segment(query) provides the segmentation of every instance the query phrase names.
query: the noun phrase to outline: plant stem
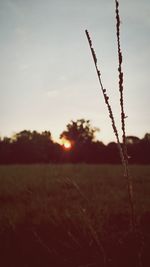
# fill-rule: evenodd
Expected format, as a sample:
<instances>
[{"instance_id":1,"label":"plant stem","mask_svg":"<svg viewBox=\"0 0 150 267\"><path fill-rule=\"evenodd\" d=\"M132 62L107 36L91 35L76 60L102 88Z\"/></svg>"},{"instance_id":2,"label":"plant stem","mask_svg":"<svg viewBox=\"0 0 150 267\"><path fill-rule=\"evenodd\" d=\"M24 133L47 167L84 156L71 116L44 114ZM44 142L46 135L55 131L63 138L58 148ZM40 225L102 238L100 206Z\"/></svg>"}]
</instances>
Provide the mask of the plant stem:
<instances>
[{"instance_id":1,"label":"plant stem","mask_svg":"<svg viewBox=\"0 0 150 267\"><path fill-rule=\"evenodd\" d=\"M88 31L86 29L85 31L86 35L90 48L96 71L98 78L101 90L103 94L105 102L107 106L112 125L113 130L115 134L119 151L122 163L122 165L124 169L124 176L126 177L127 183L128 193L129 201L131 216L131 230L135 231L135 214L134 209L132 181L130 176L129 174L128 163L128 159L126 146L126 142L123 142L123 149L122 149L119 138L118 131L116 126L114 117L111 106L109 102L109 98L106 92L106 89L104 89L101 78L101 74L97 64L97 59L95 51L93 47L91 38ZM125 132L125 128L124 115L122 115L122 127L124 135L124 139L122 140L126 141ZM120 104L123 105L123 100L122 100L121 99ZM121 98L123 99L123 93L122 91ZM121 81L121 86L123 89L122 83ZM121 61L122 59L122 53L121 55ZM124 110L123 113L121 114L124 114Z\"/></svg>"},{"instance_id":2,"label":"plant stem","mask_svg":"<svg viewBox=\"0 0 150 267\"><path fill-rule=\"evenodd\" d=\"M122 149L120 142L118 133L117 128L115 124L115 120L113 114L111 106L109 102L109 98L106 92L106 89L104 89L101 78L101 74L97 64L97 61L96 54L92 45L92 41L88 31L86 29L85 31L88 41L92 55L98 78L101 90L103 94L105 102L106 103L109 114L109 116L111 120L113 130L116 137L118 147L120 154L121 160L124 167L125 165L125 161Z\"/></svg>"},{"instance_id":3,"label":"plant stem","mask_svg":"<svg viewBox=\"0 0 150 267\"><path fill-rule=\"evenodd\" d=\"M115 4L116 20L116 32L117 38L118 58L118 63L119 83L120 100L121 114L121 118L122 138L123 145L124 165L124 176L126 177L127 183L129 200L131 213L131 222L132 230L135 230L135 214L134 207L133 192L133 188L132 181L131 177L129 173L128 162L128 157L126 140L125 121L126 118L124 110L124 100L123 89L124 91L123 84L123 77L122 64L123 60L121 48L120 39L120 21L119 8L119 4L118 0L115 0Z\"/></svg>"}]
</instances>

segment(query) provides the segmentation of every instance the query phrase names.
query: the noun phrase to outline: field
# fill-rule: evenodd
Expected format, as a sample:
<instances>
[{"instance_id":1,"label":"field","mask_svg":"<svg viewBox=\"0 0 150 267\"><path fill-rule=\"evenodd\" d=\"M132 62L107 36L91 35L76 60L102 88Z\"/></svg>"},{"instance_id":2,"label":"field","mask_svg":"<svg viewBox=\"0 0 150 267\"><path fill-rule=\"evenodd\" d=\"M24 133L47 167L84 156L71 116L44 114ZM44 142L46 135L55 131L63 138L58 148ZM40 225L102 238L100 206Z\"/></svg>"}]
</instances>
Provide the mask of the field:
<instances>
[{"instance_id":1,"label":"field","mask_svg":"<svg viewBox=\"0 0 150 267\"><path fill-rule=\"evenodd\" d=\"M0 266L5 267L51 267L96 267L100 266L113 267L123 267L150 266L149 252L150 242L150 166L131 166L131 175L133 179L134 197L134 201L137 227L135 232L131 232L130 225L130 211L126 183L122 173L122 167L118 165L83 165L44 165L10 166L0 166Z\"/></svg>"}]
</instances>

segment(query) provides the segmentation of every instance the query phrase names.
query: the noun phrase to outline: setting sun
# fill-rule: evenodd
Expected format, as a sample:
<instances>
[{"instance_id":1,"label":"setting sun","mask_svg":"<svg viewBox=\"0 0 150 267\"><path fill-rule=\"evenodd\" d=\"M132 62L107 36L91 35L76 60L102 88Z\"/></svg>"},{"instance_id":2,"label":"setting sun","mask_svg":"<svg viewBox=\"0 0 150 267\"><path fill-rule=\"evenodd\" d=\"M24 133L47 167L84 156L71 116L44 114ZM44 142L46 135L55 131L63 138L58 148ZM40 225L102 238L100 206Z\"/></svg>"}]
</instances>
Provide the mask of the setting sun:
<instances>
[{"instance_id":1,"label":"setting sun","mask_svg":"<svg viewBox=\"0 0 150 267\"><path fill-rule=\"evenodd\" d=\"M65 149L67 150L71 149L72 146L70 141L64 138L61 139L61 144L64 148Z\"/></svg>"},{"instance_id":2,"label":"setting sun","mask_svg":"<svg viewBox=\"0 0 150 267\"><path fill-rule=\"evenodd\" d=\"M70 149L71 147L71 143L69 141L65 141L63 145L64 145L65 149Z\"/></svg>"}]
</instances>

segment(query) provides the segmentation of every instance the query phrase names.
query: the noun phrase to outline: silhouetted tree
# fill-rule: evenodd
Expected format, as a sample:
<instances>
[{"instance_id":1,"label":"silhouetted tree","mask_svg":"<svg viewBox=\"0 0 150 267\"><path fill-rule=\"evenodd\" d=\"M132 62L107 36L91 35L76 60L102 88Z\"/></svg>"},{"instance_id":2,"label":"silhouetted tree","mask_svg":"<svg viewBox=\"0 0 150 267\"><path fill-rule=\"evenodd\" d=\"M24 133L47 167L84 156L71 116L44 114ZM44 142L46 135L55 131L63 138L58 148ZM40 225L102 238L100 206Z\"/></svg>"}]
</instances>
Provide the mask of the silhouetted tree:
<instances>
[{"instance_id":1,"label":"silhouetted tree","mask_svg":"<svg viewBox=\"0 0 150 267\"><path fill-rule=\"evenodd\" d=\"M71 120L71 121L67 126L67 130L63 131L60 137L68 140L72 143L72 150L66 153L68 153L66 158L65 151L64 154L65 158L67 161L76 162L87 162L91 161L89 159L92 152L92 143L94 142L95 136L95 132L99 130L98 129L94 127L91 126L90 121L91 120L79 119L76 121Z\"/></svg>"},{"instance_id":2,"label":"silhouetted tree","mask_svg":"<svg viewBox=\"0 0 150 267\"><path fill-rule=\"evenodd\" d=\"M116 164L122 163L121 162L120 156L118 148L118 144L114 142L110 142L107 146L106 148L107 150L107 163Z\"/></svg>"},{"instance_id":3,"label":"silhouetted tree","mask_svg":"<svg viewBox=\"0 0 150 267\"><path fill-rule=\"evenodd\" d=\"M76 121L72 121L67 125L67 129L62 132L61 137L70 140L72 144L72 149L65 151L62 146L52 141L51 133L47 131L40 133L36 131L31 131L25 130L18 133L11 138L5 137L2 140L0 137L0 164L11 164L15 163L19 164L24 163L24 164L35 163L63 163L67 162L78 163L82 162L89 163L109 163L116 164L120 163L120 157L117 145L114 141L105 146L101 141L95 141L95 133L97 130L96 128L92 127L89 120L80 119ZM146 133L142 140L135 136L127 136L127 146L129 158L129 163L133 164L150 164L150 134Z\"/></svg>"},{"instance_id":4,"label":"silhouetted tree","mask_svg":"<svg viewBox=\"0 0 150 267\"><path fill-rule=\"evenodd\" d=\"M150 144L150 133L146 133L143 139L146 141L144 142L148 142L146 143Z\"/></svg>"},{"instance_id":5,"label":"silhouetted tree","mask_svg":"<svg viewBox=\"0 0 150 267\"><path fill-rule=\"evenodd\" d=\"M62 135L61 133L60 138L65 138L69 140L74 142L75 143L89 143L93 141L95 137L95 132L98 131L98 128L92 127L90 123L90 120L80 119L79 119L76 121L71 120L71 121L67 126L67 130L62 132Z\"/></svg>"},{"instance_id":6,"label":"silhouetted tree","mask_svg":"<svg viewBox=\"0 0 150 267\"><path fill-rule=\"evenodd\" d=\"M8 164L12 163L12 143L10 138L6 137L4 137L3 140L0 140L0 163L3 164Z\"/></svg>"},{"instance_id":7,"label":"silhouetted tree","mask_svg":"<svg viewBox=\"0 0 150 267\"><path fill-rule=\"evenodd\" d=\"M132 138L132 142L127 142L127 146L129 157L129 163L140 164L149 164L150 162L150 134L146 133L143 139L140 139L137 137Z\"/></svg>"},{"instance_id":8,"label":"silhouetted tree","mask_svg":"<svg viewBox=\"0 0 150 267\"><path fill-rule=\"evenodd\" d=\"M138 150L139 156L139 162L145 164L149 164L150 162L150 134L148 133L146 133L143 139L141 139L139 146L139 152Z\"/></svg>"},{"instance_id":9,"label":"silhouetted tree","mask_svg":"<svg viewBox=\"0 0 150 267\"><path fill-rule=\"evenodd\" d=\"M140 142L140 138L139 138L135 136L127 136L126 139L126 143L128 144L132 144L130 145L135 144L136 144Z\"/></svg>"},{"instance_id":10,"label":"silhouetted tree","mask_svg":"<svg viewBox=\"0 0 150 267\"><path fill-rule=\"evenodd\" d=\"M53 161L54 155L54 150L53 143L51 137L51 133L48 131L42 132L41 134L35 131L32 132L30 131L25 130L20 132L15 135L13 143L14 161L20 163L47 163L51 161Z\"/></svg>"}]
</instances>

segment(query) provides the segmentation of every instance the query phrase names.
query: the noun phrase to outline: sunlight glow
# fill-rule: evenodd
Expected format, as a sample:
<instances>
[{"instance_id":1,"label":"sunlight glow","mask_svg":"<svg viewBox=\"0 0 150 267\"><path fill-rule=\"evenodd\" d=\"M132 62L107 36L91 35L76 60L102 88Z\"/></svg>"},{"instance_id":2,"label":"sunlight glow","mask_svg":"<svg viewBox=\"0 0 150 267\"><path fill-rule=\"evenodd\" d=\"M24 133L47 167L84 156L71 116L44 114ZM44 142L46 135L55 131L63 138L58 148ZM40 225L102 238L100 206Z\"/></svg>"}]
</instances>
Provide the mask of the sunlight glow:
<instances>
[{"instance_id":1,"label":"sunlight glow","mask_svg":"<svg viewBox=\"0 0 150 267\"><path fill-rule=\"evenodd\" d=\"M64 144L64 146L66 149L70 149L71 147L71 143L68 141L67 140Z\"/></svg>"},{"instance_id":2,"label":"sunlight glow","mask_svg":"<svg viewBox=\"0 0 150 267\"><path fill-rule=\"evenodd\" d=\"M61 140L61 145L65 148L63 149L70 150L72 146L72 145L70 141L64 138L62 139Z\"/></svg>"}]
</instances>

